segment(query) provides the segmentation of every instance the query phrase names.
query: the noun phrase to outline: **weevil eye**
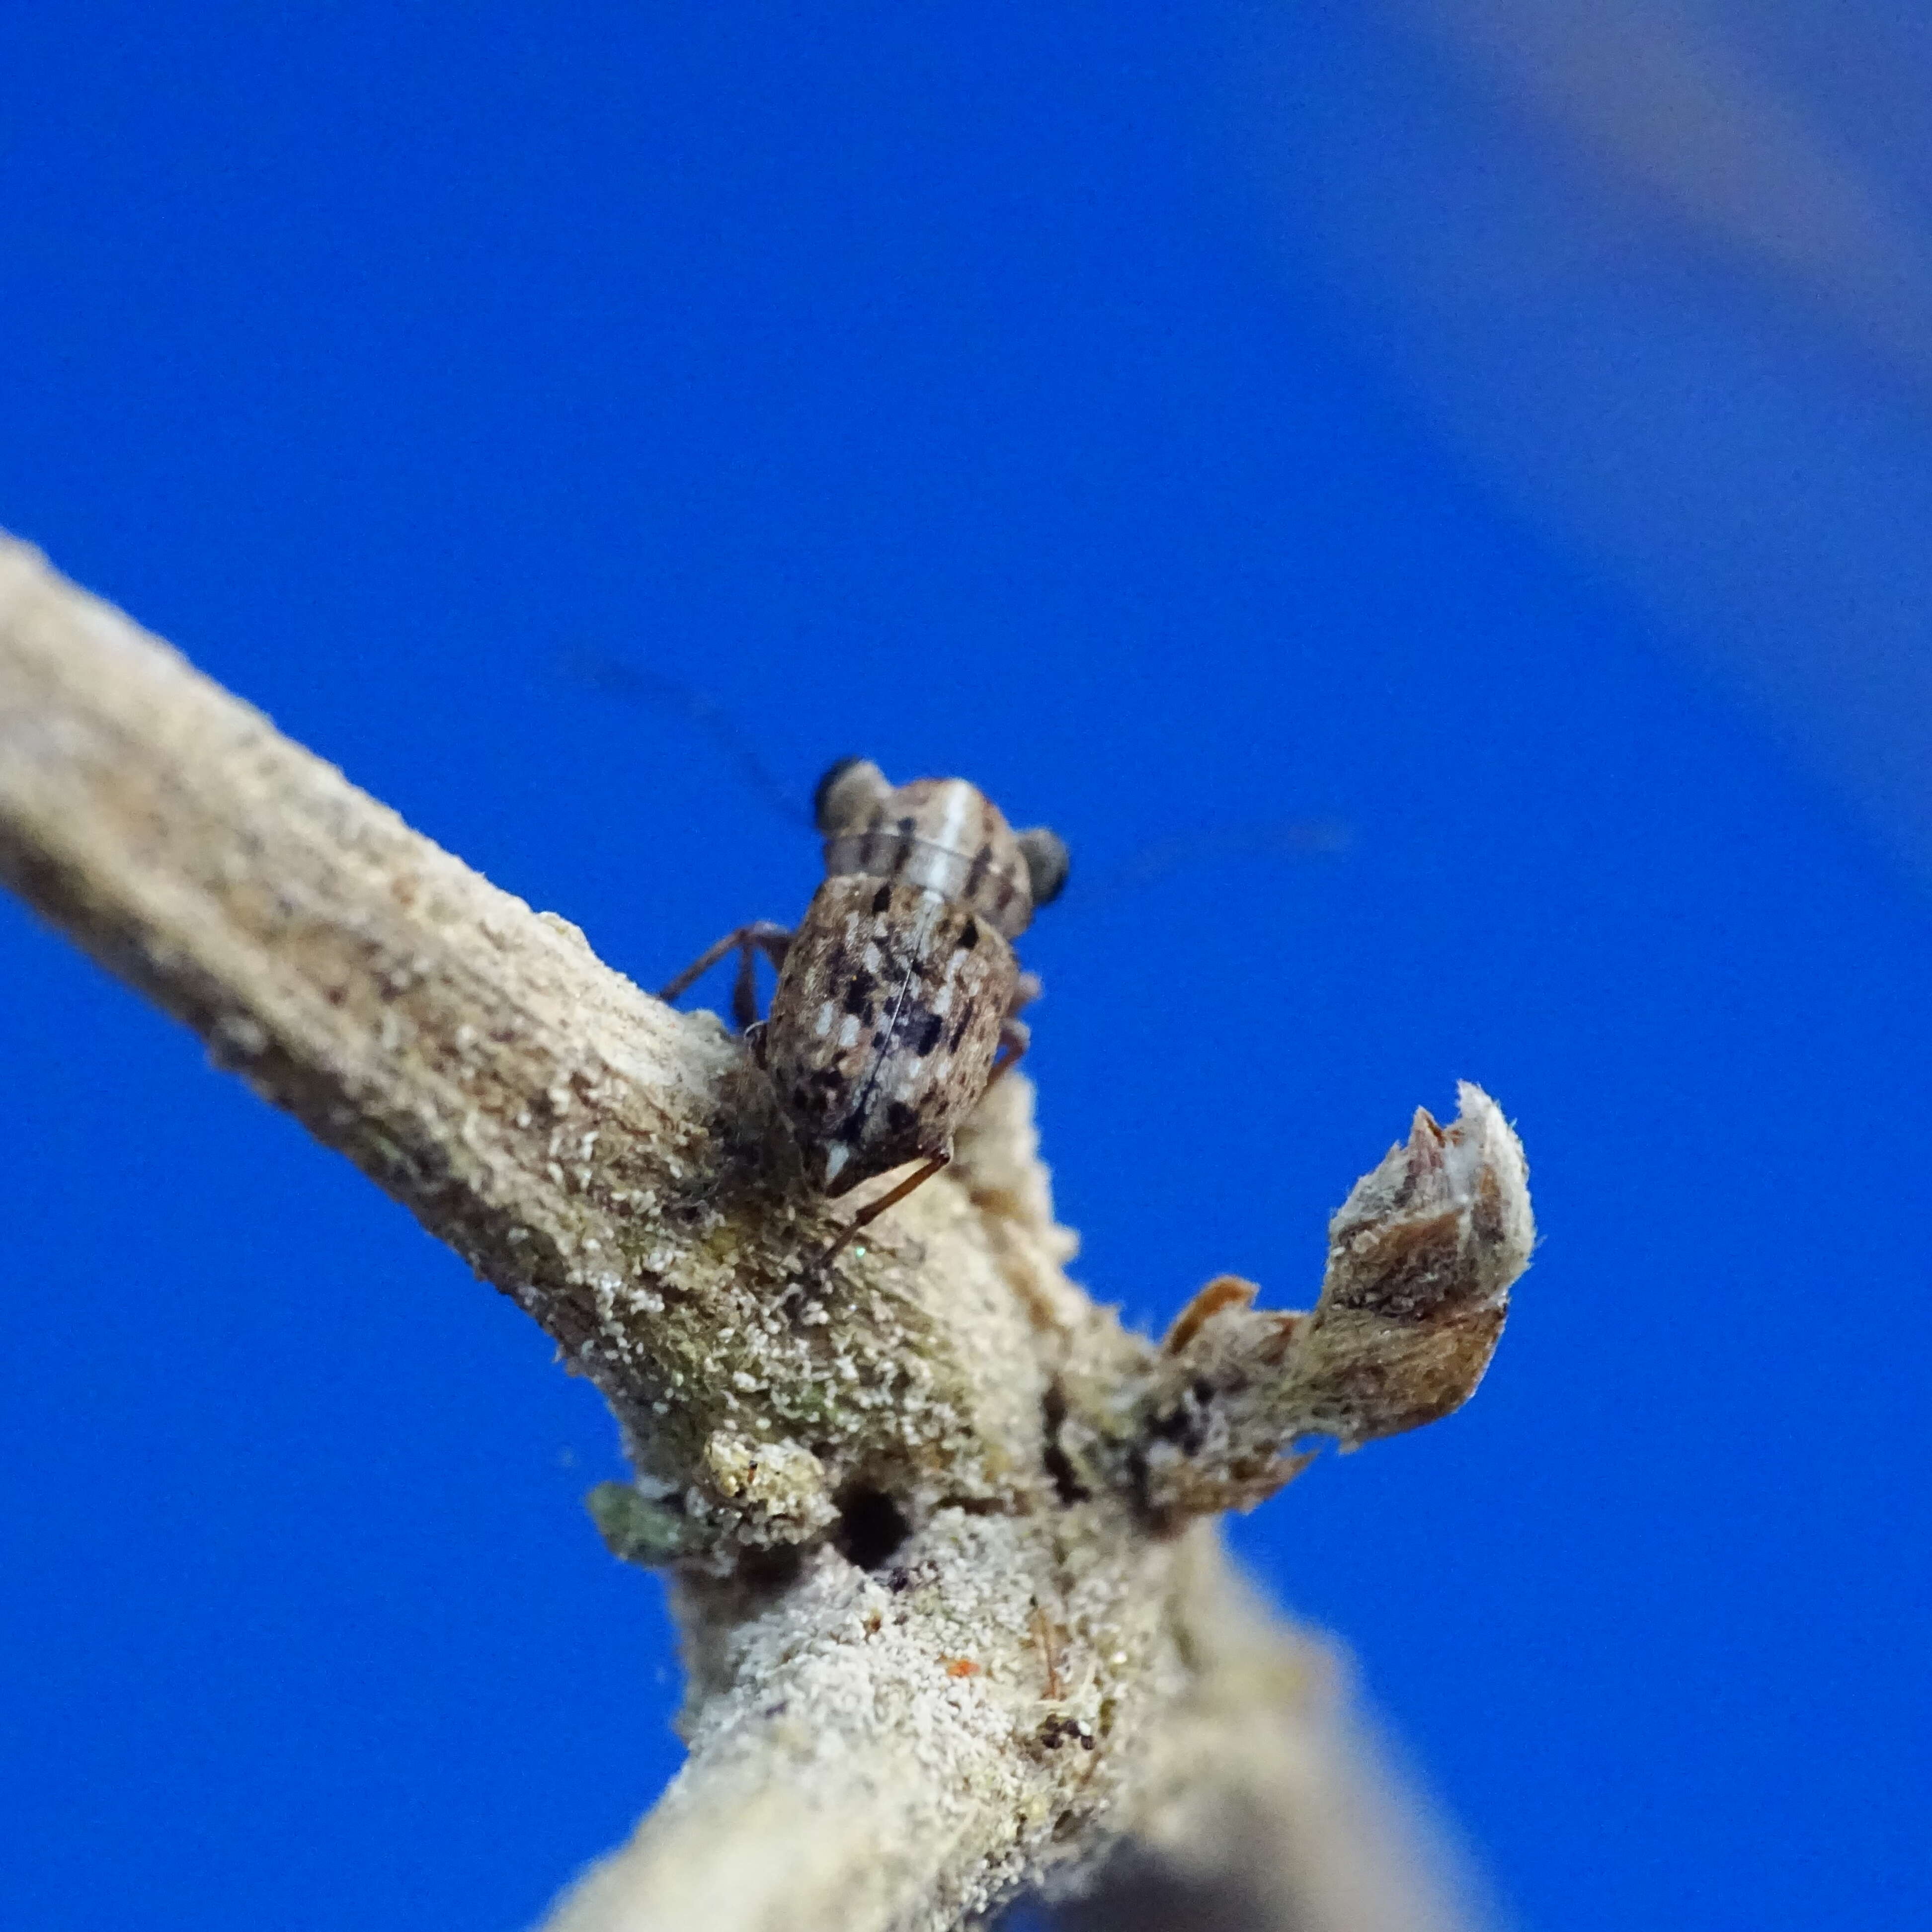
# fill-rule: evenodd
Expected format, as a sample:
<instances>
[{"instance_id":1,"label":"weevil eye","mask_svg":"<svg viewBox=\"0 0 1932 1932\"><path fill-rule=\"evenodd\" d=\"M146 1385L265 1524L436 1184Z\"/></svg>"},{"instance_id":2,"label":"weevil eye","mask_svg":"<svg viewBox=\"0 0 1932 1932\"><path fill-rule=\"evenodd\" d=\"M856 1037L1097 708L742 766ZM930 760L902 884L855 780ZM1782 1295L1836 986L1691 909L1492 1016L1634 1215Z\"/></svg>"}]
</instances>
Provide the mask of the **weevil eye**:
<instances>
[{"instance_id":1,"label":"weevil eye","mask_svg":"<svg viewBox=\"0 0 1932 1932\"><path fill-rule=\"evenodd\" d=\"M818 830L828 836L854 822L866 807L883 799L891 788L878 766L868 760L848 757L835 762L820 778L813 795L813 816Z\"/></svg>"},{"instance_id":2,"label":"weevil eye","mask_svg":"<svg viewBox=\"0 0 1932 1932\"><path fill-rule=\"evenodd\" d=\"M1063 891L1069 874L1070 861L1067 848L1060 836L1046 827L1034 827L1019 831L1016 836L1028 868L1032 902L1036 908L1051 903Z\"/></svg>"}]
</instances>

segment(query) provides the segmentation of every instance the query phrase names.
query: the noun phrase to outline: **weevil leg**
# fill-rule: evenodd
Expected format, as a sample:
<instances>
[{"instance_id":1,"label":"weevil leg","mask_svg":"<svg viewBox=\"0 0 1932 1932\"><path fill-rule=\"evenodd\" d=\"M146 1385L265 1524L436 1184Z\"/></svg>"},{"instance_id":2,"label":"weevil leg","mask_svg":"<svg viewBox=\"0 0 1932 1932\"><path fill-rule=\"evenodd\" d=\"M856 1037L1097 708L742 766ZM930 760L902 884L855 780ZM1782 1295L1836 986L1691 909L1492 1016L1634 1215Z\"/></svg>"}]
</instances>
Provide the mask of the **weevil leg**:
<instances>
[{"instance_id":1,"label":"weevil leg","mask_svg":"<svg viewBox=\"0 0 1932 1932\"><path fill-rule=\"evenodd\" d=\"M732 1007L734 1018L741 1031L757 1020L754 954L761 952L776 970L782 970L792 938L792 932L770 922L758 921L734 930L706 950L694 963L660 991L658 998L668 1004L679 997L722 958L735 949L740 952L740 969L734 987Z\"/></svg>"},{"instance_id":2,"label":"weevil leg","mask_svg":"<svg viewBox=\"0 0 1932 1932\"><path fill-rule=\"evenodd\" d=\"M748 940L740 949L738 968L734 978L731 1001L732 1021L741 1034L758 1021L755 962L758 949L755 941Z\"/></svg>"},{"instance_id":3,"label":"weevil leg","mask_svg":"<svg viewBox=\"0 0 1932 1932\"><path fill-rule=\"evenodd\" d=\"M1000 1030L996 1058L987 1078L988 1088L1018 1063L1030 1044L1030 1028L1017 1017L1022 1008L1041 996L1042 986L1037 975L1023 970L1018 974Z\"/></svg>"},{"instance_id":4,"label":"weevil leg","mask_svg":"<svg viewBox=\"0 0 1932 1932\"><path fill-rule=\"evenodd\" d=\"M1030 1028L1010 1012L1002 1022L997 1054L986 1082L988 1088L1012 1068L1027 1051L1030 1040Z\"/></svg>"},{"instance_id":5,"label":"weevil leg","mask_svg":"<svg viewBox=\"0 0 1932 1932\"><path fill-rule=\"evenodd\" d=\"M821 1264L830 1262L862 1228L905 1198L948 1165L952 1156L950 1148L924 1161L908 1177L860 1210L819 1258Z\"/></svg>"}]
</instances>

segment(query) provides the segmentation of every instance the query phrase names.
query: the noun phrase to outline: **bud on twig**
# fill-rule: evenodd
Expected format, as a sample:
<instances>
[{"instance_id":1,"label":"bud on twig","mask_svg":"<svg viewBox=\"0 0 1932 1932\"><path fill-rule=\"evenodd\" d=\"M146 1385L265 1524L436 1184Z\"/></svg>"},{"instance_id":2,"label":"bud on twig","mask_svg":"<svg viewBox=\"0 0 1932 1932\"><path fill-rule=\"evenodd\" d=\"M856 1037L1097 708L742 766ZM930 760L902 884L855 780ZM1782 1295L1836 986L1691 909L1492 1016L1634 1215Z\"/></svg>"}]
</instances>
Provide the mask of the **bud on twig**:
<instances>
[{"instance_id":1,"label":"bud on twig","mask_svg":"<svg viewBox=\"0 0 1932 1932\"><path fill-rule=\"evenodd\" d=\"M1460 1086L1460 1114L1446 1129L1418 1109L1409 1136L1358 1183L1330 1223L1329 1258L1319 1300L1312 1313L1255 1310L1256 1286L1228 1276L1210 1282L1183 1313L1165 1342L1148 1415L1144 1486L1150 1508L1164 1516L1253 1505L1290 1480L1313 1452L1294 1453L1301 1438L1330 1436L1346 1449L1440 1418L1465 1402L1480 1380L1505 1322L1510 1286L1526 1266L1534 1237L1522 1148L1494 1102L1466 1082Z\"/></svg>"}]
</instances>

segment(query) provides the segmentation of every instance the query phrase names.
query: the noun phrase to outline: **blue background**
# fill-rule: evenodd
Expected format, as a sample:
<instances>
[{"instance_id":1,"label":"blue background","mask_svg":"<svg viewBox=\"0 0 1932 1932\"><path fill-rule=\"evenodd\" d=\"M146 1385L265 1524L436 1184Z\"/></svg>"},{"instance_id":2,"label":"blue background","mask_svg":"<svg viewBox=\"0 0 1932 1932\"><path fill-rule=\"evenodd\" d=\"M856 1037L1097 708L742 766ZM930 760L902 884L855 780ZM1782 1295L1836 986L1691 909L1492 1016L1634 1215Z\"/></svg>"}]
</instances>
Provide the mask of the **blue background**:
<instances>
[{"instance_id":1,"label":"blue background","mask_svg":"<svg viewBox=\"0 0 1932 1932\"><path fill-rule=\"evenodd\" d=\"M38 6L0 20L0 517L502 885L580 922L604 958L651 986L732 923L802 907L816 856L696 711L709 702L790 789L848 751L901 775L960 772L1071 843L1076 882L1029 937L1041 1116L1082 1280L1150 1326L1222 1269L1305 1306L1318 1278L1325 1217L1422 1103L1448 1112L1458 1076L1489 1087L1526 1136L1544 1242L1480 1396L1443 1425L1318 1468L1233 1534L1278 1597L1352 1646L1368 1684L1525 1926L1908 1924L1928 1912L1924 1112L1932 811L1923 770L1932 399L1922 30L1886 9L1608 8L1640 62L1459 40L1454 9L967 6ZM0 1916L18 1928L521 1926L578 1864L619 1839L674 1767L675 1664L657 1584L607 1558L578 1499L617 1466L612 1428L535 1330L352 1172L204 1065L199 1049L12 905L1 906ZM1741 125L1761 176L1657 142L1628 94L1662 74L1677 132ZM1869 243L1858 275L1778 226L1797 208ZM1790 185L1862 191L1869 235Z\"/></svg>"}]
</instances>

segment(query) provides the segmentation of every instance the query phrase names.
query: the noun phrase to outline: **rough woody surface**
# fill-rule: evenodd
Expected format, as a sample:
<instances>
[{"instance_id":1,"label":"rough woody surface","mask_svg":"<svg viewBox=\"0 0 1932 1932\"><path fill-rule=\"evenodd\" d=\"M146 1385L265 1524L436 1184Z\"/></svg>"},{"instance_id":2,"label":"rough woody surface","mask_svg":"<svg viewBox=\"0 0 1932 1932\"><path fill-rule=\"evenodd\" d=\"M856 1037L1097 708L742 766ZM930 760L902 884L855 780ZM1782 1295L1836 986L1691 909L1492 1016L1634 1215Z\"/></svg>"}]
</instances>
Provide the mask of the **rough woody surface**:
<instances>
[{"instance_id":1,"label":"rough woody surface","mask_svg":"<svg viewBox=\"0 0 1932 1932\"><path fill-rule=\"evenodd\" d=\"M1114 1922L1388 1931L1465 1923L1439 1870L1406 1852L1397 1812L1379 1800L1328 1654L1256 1608L1226 1567L1212 1516L1280 1486L1310 1434L1353 1444L1447 1413L1480 1378L1532 1238L1520 1149L1492 1102L1466 1086L1456 1121L1418 1120L1336 1216L1319 1304L1310 1314L1256 1310L1250 1284L1210 1282L1162 1348L1124 1330L1063 1273L1075 1242L1054 1223L1022 1078L998 1084L962 1135L955 1165L826 1264L819 1259L845 1215L812 1192L760 1075L715 1018L674 1014L597 961L574 926L498 891L25 546L0 539L0 877L104 964L200 1034L212 1056L351 1160L538 1322L620 1418L637 1480L592 1496L597 1526L620 1553L665 1568L686 1636L687 1766L634 1837L559 1903L552 1931L952 1928L1024 1891L1071 1899L1134 1874Z\"/></svg>"}]
</instances>

